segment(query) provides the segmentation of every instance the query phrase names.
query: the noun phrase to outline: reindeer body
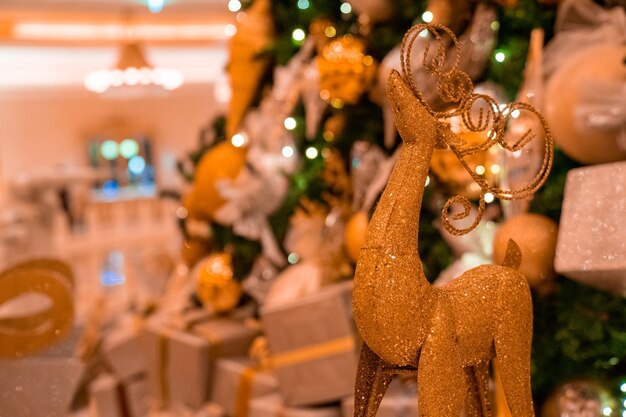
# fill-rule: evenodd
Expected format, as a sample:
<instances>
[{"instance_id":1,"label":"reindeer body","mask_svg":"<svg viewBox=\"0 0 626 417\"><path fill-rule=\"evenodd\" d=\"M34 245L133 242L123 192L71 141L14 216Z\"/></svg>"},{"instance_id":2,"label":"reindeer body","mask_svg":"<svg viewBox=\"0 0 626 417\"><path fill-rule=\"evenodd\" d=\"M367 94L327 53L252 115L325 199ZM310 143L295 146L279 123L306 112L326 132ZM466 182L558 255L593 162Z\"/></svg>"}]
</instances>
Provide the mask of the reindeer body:
<instances>
[{"instance_id":1,"label":"reindeer body","mask_svg":"<svg viewBox=\"0 0 626 417\"><path fill-rule=\"evenodd\" d=\"M387 88L403 143L398 160L371 220L357 266L354 285L354 318L364 342L357 376L355 396L355 417L374 417L383 395L394 373L417 372L420 416L429 417L458 417L465 400L467 416L490 416L487 390L489 361L497 357L509 406L514 417L533 417L529 372L532 329L532 304L527 282L522 274L506 266L486 265L470 270L443 288L431 287L424 274L418 252L418 231L423 192L433 150L440 142L443 127L419 102L395 70L390 77ZM519 255L517 246L511 243L505 265L516 267L514 259Z\"/></svg>"}]
</instances>

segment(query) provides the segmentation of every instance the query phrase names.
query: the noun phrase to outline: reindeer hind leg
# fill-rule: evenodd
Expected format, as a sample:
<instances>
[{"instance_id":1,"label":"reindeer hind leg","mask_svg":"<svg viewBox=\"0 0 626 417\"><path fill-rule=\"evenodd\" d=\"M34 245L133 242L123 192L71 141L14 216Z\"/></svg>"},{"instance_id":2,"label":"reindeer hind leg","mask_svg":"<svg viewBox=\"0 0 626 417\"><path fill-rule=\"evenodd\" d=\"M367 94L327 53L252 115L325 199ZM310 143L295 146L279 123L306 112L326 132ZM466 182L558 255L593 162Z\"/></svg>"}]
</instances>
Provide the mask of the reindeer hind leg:
<instances>
[{"instance_id":1,"label":"reindeer hind leg","mask_svg":"<svg viewBox=\"0 0 626 417\"><path fill-rule=\"evenodd\" d=\"M464 368L468 390L465 402L466 417L492 417L492 411L489 396L489 363L485 362L474 366Z\"/></svg>"},{"instance_id":2,"label":"reindeer hind leg","mask_svg":"<svg viewBox=\"0 0 626 417\"><path fill-rule=\"evenodd\" d=\"M354 417L375 417L381 401L392 379L392 375L384 370L386 363L369 348L366 343L363 343L357 371L355 387Z\"/></svg>"}]
</instances>

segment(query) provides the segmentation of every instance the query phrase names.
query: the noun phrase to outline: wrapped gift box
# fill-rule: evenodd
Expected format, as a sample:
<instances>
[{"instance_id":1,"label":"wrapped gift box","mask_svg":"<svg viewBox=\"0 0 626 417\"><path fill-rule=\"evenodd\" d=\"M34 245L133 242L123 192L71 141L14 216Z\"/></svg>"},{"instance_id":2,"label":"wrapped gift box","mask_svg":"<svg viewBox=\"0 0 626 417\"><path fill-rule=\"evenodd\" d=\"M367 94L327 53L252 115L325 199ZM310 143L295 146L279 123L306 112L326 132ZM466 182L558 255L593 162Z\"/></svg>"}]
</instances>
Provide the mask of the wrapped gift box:
<instances>
[{"instance_id":1,"label":"wrapped gift box","mask_svg":"<svg viewBox=\"0 0 626 417\"><path fill-rule=\"evenodd\" d=\"M351 303L352 281L326 287L316 294L276 306L266 308L261 311L262 324L268 340L274 371L278 379L285 403L290 406L304 406L320 404L339 400L353 393L357 362L357 352L359 345L353 320Z\"/></svg>"},{"instance_id":2,"label":"wrapped gift box","mask_svg":"<svg viewBox=\"0 0 626 417\"><path fill-rule=\"evenodd\" d=\"M114 376L109 374L102 374L89 385L89 408L93 417L141 417L146 416L148 411L147 384L145 379L135 377L123 382Z\"/></svg>"},{"instance_id":3,"label":"wrapped gift box","mask_svg":"<svg viewBox=\"0 0 626 417\"><path fill-rule=\"evenodd\" d=\"M288 407L284 405L284 400L280 394L276 393L252 399L250 404L248 417L340 417L341 413L339 406L297 407ZM353 417L351 414L349 417Z\"/></svg>"},{"instance_id":4,"label":"wrapped gift box","mask_svg":"<svg viewBox=\"0 0 626 417\"><path fill-rule=\"evenodd\" d=\"M215 372L215 380L210 401L223 407L226 415L237 417L247 417L251 399L277 391L278 387L278 383L275 377L270 373L265 371L261 371L252 366L250 360L246 358L234 358L230 359L221 359L217 361Z\"/></svg>"},{"instance_id":5,"label":"wrapped gift box","mask_svg":"<svg viewBox=\"0 0 626 417\"><path fill-rule=\"evenodd\" d=\"M604 289L626 296L626 234L626 162L619 162L573 169L568 173L560 222L555 261L555 270L561 274L589 285Z\"/></svg>"},{"instance_id":6,"label":"wrapped gift box","mask_svg":"<svg viewBox=\"0 0 626 417\"><path fill-rule=\"evenodd\" d=\"M417 390L404 387L398 379L394 379L390 385L381 403L377 412L376 417L419 417L418 409ZM342 417L354 417L354 396L350 396L341 401Z\"/></svg>"},{"instance_id":7,"label":"wrapped gift box","mask_svg":"<svg viewBox=\"0 0 626 417\"><path fill-rule=\"evenodd\" d=\"M77 389L85 367L83 363L77 359L66 357L53 357L38 356L15 360L0 360L0 417L31 417L35 416L58 417L65 417L69 409L72 398Z\"/></svg>"},{"instance_id":8,"label":"wrapped gift box","mask_svg":"<svg viewBox=\"0 0 626 417\"><path fill-rule=\"evenodd\" d=\"M217 319L195 325L189 332L169 328L160 324L148 324L143 338L144 352L148 374L148 380L151 391L159 398L162 404L180 404L197 409L208 399L215 360L220 357L246 355L252 341L258 334L258 329L249 327L238 321L226 319Z\"/></svg>"},{"instance_id":9,"label":"wrapped gift box","mask_svg":"<svg viewBox=\"0 0 626 417\"><path fill-rule=\"evenodd\" d=\"M102 344L102 350L104 358L117 377L124 380L138 374L145 374L146 370L146 365L141 344L141 331L132 325L127 325L116 329L106 336Z\"/></svg>"}]
</instances>

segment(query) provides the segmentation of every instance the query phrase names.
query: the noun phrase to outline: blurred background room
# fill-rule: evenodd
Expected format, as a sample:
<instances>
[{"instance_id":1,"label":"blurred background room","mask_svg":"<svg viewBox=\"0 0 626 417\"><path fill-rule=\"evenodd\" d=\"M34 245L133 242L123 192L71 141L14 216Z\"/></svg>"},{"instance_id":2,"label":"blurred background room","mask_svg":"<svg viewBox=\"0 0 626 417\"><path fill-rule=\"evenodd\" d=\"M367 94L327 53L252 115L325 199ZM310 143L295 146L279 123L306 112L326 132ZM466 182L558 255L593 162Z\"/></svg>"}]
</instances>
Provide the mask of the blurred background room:
<instances>
[{"instance_id":1,"label":"blurred background room","mask_svg":"<svg viewBox=\"0 0 626 417\"><path fill-rule=\"evenodd\" d=\"M450 149L435 149L423 193L419 250L425 275L437 287L486 262L501 264L508 239L515 239L522 251L521 273L527 278L534 302L532 378L536 414L545 417L626 417L626 8L620 0L0 0L0 417L352 417L354 381L360 341L351 316L352 279L368 223L401 148L385 86L391 70L400 70L400 46L404 33L415 23L440 23L449 27L460 39L459 66L472 79L474 91L495 98L497 111L509 120L501 131L512 144L540 125L520 102L533 105L543 113L555 140L552 174L532 199L510 201L480 187L481 180L503 189L524 187L541 167L546 139L541 129L524 148L474 146L492 138L492 130L469 131L457 117L450 127L470 151L462 165ZM379 410L378 417L418 417L416 378L404 377L393 382ZM417 37L408 71L434 110L445 109L436 80L427 73L419 55L437 40L426 29ZM463 229L483 207L482 219L473 231L460 237L440 221L447 200L456 194L470 202L469 217L457 223ZM490 396L497 417L510 416L497 371L493 369ZM456 55L449 41L445 51L449 65Z\"/></svg>"}]
</instances>

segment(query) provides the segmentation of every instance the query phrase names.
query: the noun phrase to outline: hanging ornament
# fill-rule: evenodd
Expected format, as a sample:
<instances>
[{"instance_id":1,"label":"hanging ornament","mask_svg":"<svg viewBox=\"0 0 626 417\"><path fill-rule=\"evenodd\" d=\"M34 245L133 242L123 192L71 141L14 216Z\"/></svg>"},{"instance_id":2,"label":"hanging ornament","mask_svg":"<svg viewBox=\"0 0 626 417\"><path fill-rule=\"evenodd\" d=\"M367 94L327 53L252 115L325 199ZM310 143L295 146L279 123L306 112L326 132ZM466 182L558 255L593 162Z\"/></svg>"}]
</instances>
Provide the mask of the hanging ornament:
<instances>
[{"instance_id":1,"label":"hanging ornament","mask_svg":"<svg viewBox=\"0 0 626 417\"><path fill-rule=\"evenodd\" d=\"M221 179L234 179L245 165L246 157L246 151L242 148L236 148L228 142L222 142L207 151L198 163L190 192L185 197L183 202L185 207L188 211L189 220L198 219L213 219L217 210L221 207L224 202L216 187L216 183Z\"/></svg>"},{"instance_id":2,"label":"hanging ornament","mask_svg":"<svg viewBox=\"0 0 626 417\"><path fill-rule=\"evenodd\" d=\"M522 256L522 261L519 270L527 279L531 287L536 287L555 278L554 263L558 230L557 224L546 216L530 213L524 213L508 219L497 231L494 238L493 255L493 262L498 263L504 259L507 243L511 238L519 245Z\"/></svg>"},{"instance_id":3,"label":"hanging ornament","mask_svg":"<svg viewBox=\"0 0 626 417\"><path fill-rule=\"evenodd\" d=\"M542 117L532 106L515 103L501 109L492 97L474 94L470 77L459 69L459 51L450 66L446 67L446 37L459 49L460 43L449 29L441 26L420 24L412 27L404 37L401 56L403 76L394 71L389 78L387 89L403 144L387 185L371 219L356 269L353 296L353 312L357 328L364 341L356 379L355 398L355 417L373 416L394 374L416 373L418 377L418 397L421 415L427 417L458 416L465 402L468 415L479 415L489 407L488 390L490 361L496 360L500 368L507 401L514 416L532 417L533 413L530 379L530 362L532 331L532 301L526 278L516 270L521 262L519 247L511 240L502 265L484 265L470 270L441 289L431 286L425 276L418 251L419 214L432 155L435 148L450 147L482 190L474 221L467 228L459 228L456 223L472 214L469 199L457 195L447 201L442 212L442 224L451 234L462 235L474 229L484 215L486 194L503 199L526 198L544 184L550 169L553 156L552 144L546 125L541 124L546 136L545 161L535 179L521 189L500 189L490 184L468 166L466 156L497 145L515 152L533 138L530 131L525 142L513 144L505 143L503 132L510 111L519 108L533 113L542 121ZM457 106L444 112L436 112L424 98L411 74L410 51L415 40L426 29L438 44L424 60L424 67L439 80L441 100ZM493 131L481 145L468 145L451 130L447 120L456 115L461 116L467 129L476 132ZM471 116L473 106L481 106L483 117L476 119ZM451 206L460 206L463 212L450 215Z\"/></svg>"},{"instance_id":4,"label":"hanging ornament","mask_svg":"<svg viewBox=\"0 0 626 417\"><path fill-rule=\"evenodd\" d=\"M336 108L341 108L346 104L355 104L363 93L370 87L376 72L376 65L373 58L365 53L365 44L362 39L349 35L345 35L340 38L332 41L324 47L322 54L317 57L317 64L320 76L320 96Z\"/></svg>"},{"instance_id":5,"label":"hanging ornament","mask_svg":"<svg viewBox=\"0 0 626 417\"><path fill-rule=\"evenodd\" d=\"M242 292L240 284L233 277L233 272L232 259L230 255L225 253L216 253L209 256L206 260L202 262L199 268L197 278L197 293L199 298L206 307L218 313L228 311L235 307L239 302Z\"/></svg>"},{"instance_id":6,"label":"hanging ornament","mask_svg":"<svg viewBox=\"0 0 626 417\"><path fill-rule=\"evenodd\" d=\"M231 99L227 113L226 132L228 140L236 133L246 111L252 103L257 92L259 83L270 63L271 58L261 55L274 39L275 33L270 0L255 0L250 8L246 11L245 15L237 25L235 34L231 39L229 47L230 59L228 66L228 72L231 84Z\"/></svg>"},{"instance_id":7,"label":"hanging ornament","mask_svg":"<svg viewBox=\"0 0 626 417\"><path fill-rule=\"evenodd\" d=\"M475 199L479 197L481 193L481 188L475 183L473 178L468 172L453 152L442 149L435 149L431 161L431 167L432 171L442 183L447 184L455 194L459 194L468 198ZM495 162L495 156L488 150L481 150L469 155L466 159L467 164L480 176L490 183L494 176L494 172L498 171L499 167ZM487 132L468 132L458 133L459 138L469 145L474 146L481 144L487 139Z\"/></svg>"},{"instance_id":8,"label":"hanging ornament","mask_svg":"<svg viewBox=\"0 0 626 417\"><path fill-rule=\"evenodd\" d=\"M335 28L333 24L329 19L323 18L315 18L311 23L309 27L309 36L315 40L315 47L318 54L321 54L325 46L329 43L331 39L335 37L337 33Z\"/></svg>"},{"instance_id":9,"label":"hanging ornament","mask_svg":"<svg viewBox=\"0 0 626 417\"><path fill-rule=\"evenodd\" d=\"M313 140L317 134L319 125L324 112L327 106L326 102L320 97L319 72L316 63L310 63L303 69L302 90L302 98L305 114L306 136L307 140Z\"/></svg>"},{"instance_id":10,"label":"hanging ornament","mask_svg":"<svg viewBox=\"0 0 626 417\"><path fill-rule=\"evenodd\" d=\"M550 122L556 142L566 155L583 164L597 164L626 160L626 102L624 98L626 91L626 66L623 61L626 54L626 46L620 45L600 44L583 50L570 56L549 79L546 91L546 117Z\"/></svg>"},{"instance_id":11,"label":"hanging ornament","mask_svg":"<svg viewBox=\"0 0 626 417\"><path fill-rule=\"evenodd\" d=\"M499 151L499 161L501 168L499 177L502 187L513 188L519 188L531 180L540 167L543 161L543 137L537 136L534 140L517 153L511 153L504 150ZM543 29L537 28L531 32L528 52L524 74L524 81L517 95L517 101L529 104L537 108L543 108L543 69L542 58L544 34ZM541 132L538 120L526 112L522 113L518 111L513 114L506 128L506 138L508 143L514 143L523 138L527 131ZM502 203L505 219L519 214L527 212L530 204L530 199L507 201Z\"/></svg>"},{"instance_id":12,"label":"hanging ornament","mask_svg":"<svg viewBox=\"0 0 626 417\"><path fill-rule=\"evenodd\" d=\"M553 393L546 399L542 408L541 413L541 417L597 417L617 415L617 413L611 414L614 410L619 409L619 405L609 390L600 383L588 380L580 379L566 382L555 389ZM612 410L607 414L607 410Z\"/></svg>"}]
</instances>

